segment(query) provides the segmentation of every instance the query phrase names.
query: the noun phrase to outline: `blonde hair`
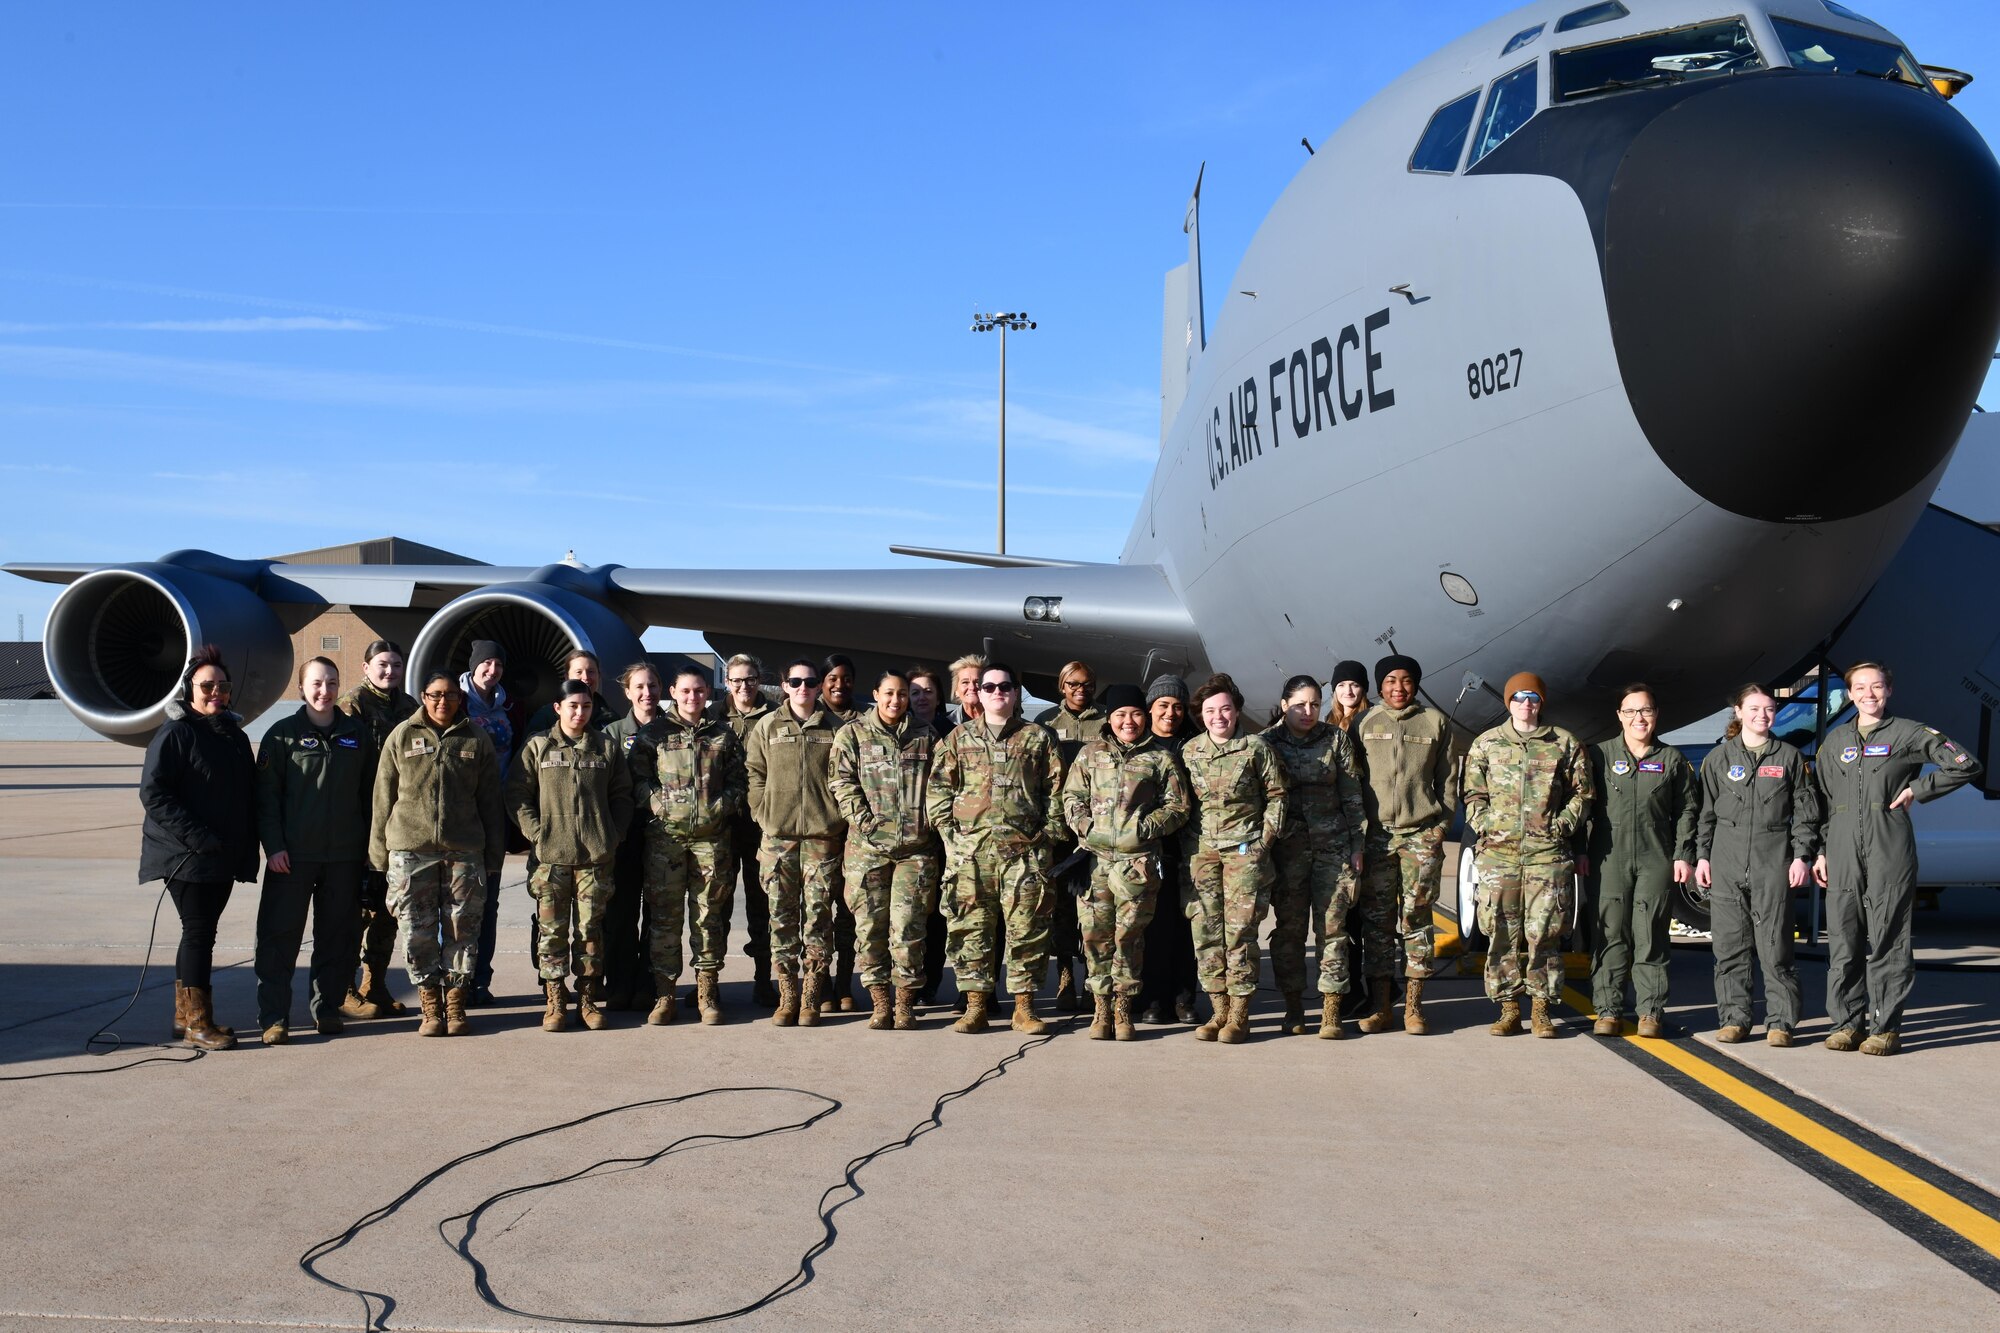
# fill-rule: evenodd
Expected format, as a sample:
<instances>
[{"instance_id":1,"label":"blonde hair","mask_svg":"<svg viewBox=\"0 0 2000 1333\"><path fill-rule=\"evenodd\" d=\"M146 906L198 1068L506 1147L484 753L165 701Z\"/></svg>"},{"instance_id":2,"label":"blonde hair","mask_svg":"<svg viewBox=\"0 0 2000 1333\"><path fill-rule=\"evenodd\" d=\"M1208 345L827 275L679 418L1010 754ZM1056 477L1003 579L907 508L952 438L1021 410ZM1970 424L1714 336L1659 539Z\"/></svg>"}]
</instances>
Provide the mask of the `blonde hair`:
<instances>
[{"instance_id":1,"label":"blonde hair","mask_svg":"<svg viewBox=\"0 0 2000 1333\"><path fill-rule=\"evenodd\" d=\"M982 654L968 654L958 658L951 663L947 670L954 679L961 670L971 667L975 667L983 671L989 666L989 660Z\"/></svg>"}]
</instances>

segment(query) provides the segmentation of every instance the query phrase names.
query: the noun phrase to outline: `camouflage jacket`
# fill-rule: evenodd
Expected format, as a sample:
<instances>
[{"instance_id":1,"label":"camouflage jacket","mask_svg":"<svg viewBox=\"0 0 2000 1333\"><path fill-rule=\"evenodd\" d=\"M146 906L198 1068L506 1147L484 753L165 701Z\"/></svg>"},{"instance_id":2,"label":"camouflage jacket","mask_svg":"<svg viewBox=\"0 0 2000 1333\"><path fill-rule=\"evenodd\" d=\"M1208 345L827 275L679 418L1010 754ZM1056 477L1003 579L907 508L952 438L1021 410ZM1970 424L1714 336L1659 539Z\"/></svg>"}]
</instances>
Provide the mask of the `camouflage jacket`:
<instances>
[{"instance_id":1,"label":"camouflage jacket","mask_svg":"<svg viewBox=\"0 0 2000 1333\"><path fill-rule=\"evenodd\" d=\"M1465 760L1463 788L1467 825L1477 834L1479 850L1498 850L1527 862L1556 864L1573 860L1572 842L1583 829L1594 792L1588 750L1569 732L1545 723L1530 733L1519 733L1510 718L1476 738Z\"/></svg>"},{"instance_id":2,"label":"camouflage jacket","mask_svg":"<svg viewBox=\"0 0 2000 1333\"><path fill-rule=\"evenodd\" d=\"M1318 852L1346 859L1362 848L1365 830L1365 812L1355 747L1345 732L1319 721L1302 736L1295 736L1282 720L1262 733L1277 757L1284 774L1287 797L1286 825L1282 840L1289 844L1303 843Z\"/></svg>"},{"instance_id":3,"label":"camouflage jacket","mask_svg":"<svg viewBox=\"0 0 2000 1333\"><path fill-rule=\"evenodd\" d=\"M725 698L711 702L710 710L717 720L725 722L739 741L747 745L748 734L754 726L773 711L776 705L762 698L755 708L747 712L736 711L729 699Z\"/></svg>"},{"instance_id":4,"label":"camouflage jacket","mask_svg":"<svg viewBox=\"0 0 2000 1333\"><path fill-rule=\"evenodd\" d=\"M1063 811L1069 827L1088 851L1102 854L1133 855L1153 850L1158 841L1177 831L1187 820L1191 802L1187 781L1181 766L1166 744L1148 733L1128 747L1111 734L1108 725L1100 724L1098 737L1087 744L1069 768L1063 785Z\"/></svg>"},{"instance_id":5,"label":"camouflage jacket","mask_svg":"<svg viewBox=\"0 0 2000 1333\"><path fill-rule=\"evenodd\" d=\"M1282 766L1268 741L1257 735L1239 736L1220 742L1205 732L1187 741L1180 754L1198 810L1182 829L1181 842L1189 853L1204 848L1220 849L1255 842L1268 846L1276 842L1285 830L1287 795Z\"/></svg>"},{"instance_id":6,"label":"camouflage jacket","mask_svg":"<svg viewBox=\"0 0 2000 1333\"><path fill-rule=\"evenodd\" d=\"M531 736L517 753L506 789L506 805L524 836L532 842L537 861L562 866L596 865L612 859L633 811L631 774L615 744L600 732L589 730L572 740L558 726Z\"/></svg>"},{"instance_id":7,"label":"camouflage jacket","mask_svg":"<svg viewBox=\"0 0 2000 1333\"><path fill-rule=\"evenodd\" d=\"M504 863L506 830L500 773L490 735L463 713L440 732L420 709L389 733L377 769L373 795L369 861L374 870L387 871L389 852L404 851L481 858L488 876L498 875Z\"/></svg>"},{"instance_id":8,"label":"camouflage jacket","mask_svg":"<svg viewBox=\"0 0 2000 1333\"><path fill-rule=\"evenodd\" d=\"M269 727L258 748L256 777L260 836L267 857L284 851L296 862L361 862L367 857L376 748L365 721L336 712L325 730L314 726L305 707Z\"/></svg>"},{"instance_id":9,"label":"camouflage jacket","mask_svg":"<svg viewBox=\"0 0 2000 1333\"><path fill-rule=\"evenodd\" d=\"M935 731L906 714L894 726L884 723L873 708L837 733L832 747L830 781L832 793L848 823L851 838L858 836L883 855L905 855L931 844L933 835L927 808L932 760L939 741Z\"/></svg>"},{"instance_id":10,"label":"camouflage jacket","mask_svg":"<svg viewBox=\"0 0 2000 1333\"><path fill-rule=\"evenodd\" d=\"M1459 781L1452 753L1450 723L1439 710L1413 703L1400 710L1378 704L1366 710L1352 727L1363 777L1363 801L1373 833L1408 832L1450 822L1459 798Z\"/></svg>"},{"instance_id":11,"label":"camouflage jacket","mask_svg":"<svg viewBox=\"0 0 2000 1333\"><path fill-rule=\"evenodd\" d=\"M748 779L742 746L727 724L704 717L690 725L671 711L638 729L627 755L633 779L633 798L644 819L677 840L692 841L725 837L732 819L747 806Z\"/></svg>"},{"instance_id":12,"label":"camouflage jacket","mask_svg":"<svg viewBox=\"0 0 2000 1333\"><path fill-rule=\"evenodd\" d=\"M1108 719L1108 714L1094 705L1088 705L1082 713L1073 713L1063 704L1044 710L1035 720L1039 724L1047 727L1056 735L1065 764L1073 763L1084 747L1099 737L1102 726Z\"/></svg>"},{"instance_id":13,"label":"camouflage jacket","mask_svg":"<svg viewBox=\"0 0 2000 1333\"><path fill-rule=\"evenodd\" d=\"M1015 715L996 731L984 718L962 724L936 748L927 803L929 818L952 850L980 846L1004 853L1051 845L1064 835L1061 804L1062 763L1055 735L1046 728Z\"/></svg>"},{"instance_id":14,"label":"camouflage jacket","mask_svg":"<svg viewBox=\"0 0 2000 1333\"><path fill-rule=\"evenodd\" d=\"M845 725L820 706L801 722L788 704L774 709L751 728L745 747L749 807L755 821L765 834L782 838L839 838L847 827L829 787L831 750L836 733Z\"/></svg>"}]
</instances>

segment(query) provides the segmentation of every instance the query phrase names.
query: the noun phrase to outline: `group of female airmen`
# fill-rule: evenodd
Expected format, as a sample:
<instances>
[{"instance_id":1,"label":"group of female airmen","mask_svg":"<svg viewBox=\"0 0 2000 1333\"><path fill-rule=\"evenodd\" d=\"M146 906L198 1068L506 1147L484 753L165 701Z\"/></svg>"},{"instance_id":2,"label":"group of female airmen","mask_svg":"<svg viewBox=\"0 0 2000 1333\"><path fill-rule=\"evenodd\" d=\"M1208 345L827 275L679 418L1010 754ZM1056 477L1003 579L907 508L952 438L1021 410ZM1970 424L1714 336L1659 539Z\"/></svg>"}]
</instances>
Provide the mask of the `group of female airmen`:
<instances>
[{"instance_id":1,"label":"group of female airmen","mask_svg":"<svg viewBox=\"0 0 2000 1333\"><path fill-rule=\"evenodd\" d=\"M1015 1027L1030 1032L1052 916L1075 910L1093 1001L1092 1038L1132 1039L1151 922L1182 917L1210 1014L1194 1035L1230 1045L1247 1039L1265 912L1285 1034L1305 1033L1306 935L1316 936L1321 1038L1338 1040L1356 952L1369 993L1359 1031L1391 1026L1398 958L1406 977L1404 1029L1427 1032L1421 993L1434 965L1431 913L1461 786L1446 719L1418 699L1421 667L1400 654L1377 663L1372 708L1359 662L1338 664L1325 716L1317 680L1293 676L1263 730L1246 723L1242 693L1220 673L1192 693L1168 676L1043 715L1088 740L1036 780L1025 765L940 763L952 730L934 670L884 672L873 709L830 712L811 662L794 663L777 709L746 690L741 711L761 744L870 727L800 772L844 813L848 904L879 965L863 967L879 1028L910 1028L925 968L925 919L942 902L964 909L989 846L1026 865L991 926L1017 962ZM376 643L366 683L342 697L335 665L316 657L299 670L300 709L271 728L255 758L229 703L228 667L212 647L195 654L146 759L141 880L165 879L184 925L176 969L175 1035L214 1050L234 1045L233 1030L215 1022L209 982L215 928L234 882L254 878L260 842L266 863L256 953L260 1031L269 1045L289 1040L292 978L309 903L315 916L310 1013L321 1034L341 1031L372 882L400 926L427 1036L464 1033L475 948L512 819L529 841L548 1029L565 1029L568 972L583 1025L603 1027L604 921L621 844L643 838L645 890L660 997L648 1021L673 1021L683 901L693 922L702 1019L720 1022L719 976L735 876L733 820L747 812L744 738L693 671L676 680L664 708L658 671L638 663L620 678L636 708L607 731L591 684L573 678L503 772L491 739L465 715L465 679L432 672L413 701L396 688L401 651ZM1693 880L1712 895L1721 1040L1744 1040L1751 1025L1750 956L1762 956L1771 1044L1788 1045L1801 1008L1791 958L1793 893L1810 875L1828 889L1830 1049L1892 1054L1909 985L1914 853L1906 808L1978 777L1978 762L1933 730L1887 716L1890 672L1868 663L1848 672L1859 717L1826 738L1819 775L1769 730L1776 702L1757 685L1737 692L1730 734L1692 778L1679 754L1652 741L1653 692L1634 685L1619 702L1620 736L1589 750L1538 717L1547 692L1529 672L1507 682L1508 719L1474 740L1465 765L1466 836L1476 839L1488 995L1503 1008L1495 1035L1520 1031L1519 995L1533 997L1535 1033L1553 1036L1568 878L1584 875L1595 920L1597 1033L1616 1035L1627 978L1636 985L1641 1036L1663 1035L1667 883ZM805 959L807 1001L826 953L838 868L784 878L786 846L764 827L772 954ZM965 742L1002 756L1033 723L981 708L981 692L1019 704L1011 669L968 658L954 665ZM1073 845L1090 866L1074 906L1056 900L1054 853ZM989 971L998 946L953 930L954 967ZM1012 802L1017 843L976 840L974 825ZM358 989L377 1015L391 1011L378 974ZM790 989L775 1021L817 1011ZM929 705L920 719L907 715L913 681Z\"/></svg>"}]
</instances>

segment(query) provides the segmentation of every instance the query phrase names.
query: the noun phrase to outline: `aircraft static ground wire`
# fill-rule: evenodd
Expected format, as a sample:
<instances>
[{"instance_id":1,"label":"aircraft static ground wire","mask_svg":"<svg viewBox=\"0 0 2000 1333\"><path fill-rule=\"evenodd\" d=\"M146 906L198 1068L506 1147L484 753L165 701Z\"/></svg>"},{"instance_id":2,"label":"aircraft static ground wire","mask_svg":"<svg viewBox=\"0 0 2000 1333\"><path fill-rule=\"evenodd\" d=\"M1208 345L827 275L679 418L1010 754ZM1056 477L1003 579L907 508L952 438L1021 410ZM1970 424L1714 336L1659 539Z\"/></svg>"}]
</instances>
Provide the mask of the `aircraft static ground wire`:
<instances>
[{"instance_id":1,"label":"aircraft static ground wire","mask_svg":"<svg viewBox=\"0 0 2000 1333\"><path fill-rule=\"evenodd\" d=\"M122 1009L84 1040L84 1053L95 1056L104 1056L129 1046L165 1050L182 1049L171 1043L133 1041L121 1038L110 1028L132 1009L143 990L156 937L158 919L168 891L164 885L156 902L140 973L133 992ZM110 1067L47 1071L22 1075L0 1076L0 1081L28 1081L50 1078L112 1073L156 1063L179 1065L189 1064L204 1058L207 1052L197 1047L180 1056L156 1055Z\"/></svg>"},{"instance_id":2,"label":"aircraft static ground wire","mask_svg":"<svg viewBox=\"0 0 2000 1333\"><path fill-rule=\"evenodd\" d=\"M581 1179L649 1166L676 1152L713 1144L736 1143L806 1130L844 1108L838 1099L810 1090L778 1086L717 1087L680 1095L635 1101L517 1134L464 1154L428 1172L390 1202L362 1216L339 1233L309 1246L297 1262L300 1269L319 1284L356 1296L363 1303L363 1333L388 1333L387 1319L396 1307L394 1296L345 1284L318 1271L319 1262L358 1238L364 1231L390 1218L426 1188L459 1167L518 1144L633 1110L674 1105L723 1094L778 1092L809 1098L822 1105L806 1118L742 1134L688 1134L644 1156L607 1158L563 1175L503 1190L437 1223L438 1235L472 1271L475 1294L493 1310L531 1320L591 1327L657 1329L680 1328L729 1321L760 1310L804 1288L814 1277L814 1263L831 1249L839 1236L834 1214L866 1193L857 1177L878 1158L912 1146L925 1135L942 1128L944 1108L999 1077L1033 1050L1076 1026L1075 1014L1046 1034L1030 1038L965 1085L938 1096L927 1115L903 1135L848 1160L839 1179L822 1192L815 1211L823 1232L801 1255L792 1273L756 1299L733 1309L676 1320L615 1319L531 1311L508 1304L494 1289L488 1269L472 1250L479 1223L491 1208L519 1195L549 1189ZM455 1241L446 1230L454 1222L465 1223Z\"/></svg>"}]
</instances>

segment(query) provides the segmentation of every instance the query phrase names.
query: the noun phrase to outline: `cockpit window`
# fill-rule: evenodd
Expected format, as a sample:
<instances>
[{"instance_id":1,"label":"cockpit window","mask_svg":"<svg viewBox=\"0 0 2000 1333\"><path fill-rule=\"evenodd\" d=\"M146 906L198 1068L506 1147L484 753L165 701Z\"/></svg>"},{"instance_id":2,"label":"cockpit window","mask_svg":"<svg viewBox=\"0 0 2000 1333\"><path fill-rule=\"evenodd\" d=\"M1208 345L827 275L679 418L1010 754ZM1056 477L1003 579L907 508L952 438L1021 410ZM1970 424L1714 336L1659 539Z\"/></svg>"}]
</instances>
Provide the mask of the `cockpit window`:
<instances>
[{"instance_id":1,"label":"cockpit window","mask_svg":"<svg viewBox=\"0 0 2000 1333\"><path fill-rule=\"evenodd\" d=\"M1536 64L1532 62L1500 77L1494 82L1489 93L1477 141L1470 160L1475 163L1511 136L1534 115L1537 105Z\"/></svg>"},{"instance_id":2,"label":"cockpit window","mask_svg":"<svg viewBox=\"0 0 2000 1333\"><path fill-rule=\"evenodd\" d=\"M1558 52L1552 58L1552 102L1557 103L1597 95L1765 68L1745 21L1739 18L1700 24Z\"/></svg>"},{"instance_id":3,"label":"cockpit window","mask_svg":"<svg viewBox=\"0 0 2000 1333\"><path fill-rule=\"evenodd\" d=\"M1425 129L1410 159L1409 170L1417 172L1455 173L1476 108L1479 90L1475 89L1436 111Z\"/></svg>"},{"instance_id":4,"label":"cockpit window","mask_svg":"<svg viewBox=\"0 0 2000 1333\"><path fill-rule=\"evenodd\" d=\"M1508 42L1501 53L1502 58L1513 53L1531 42L1540 35L1544 28L1544 24L1538 23L1517 33Z\"/></svg>"},{"instance_id":5,"label":"cockpit window","mask_svg":"<svg viewBox=\"0 0 2000 1333\"><path fill-rule=\"evenodd\" d=\"M1927 88L1928 83L1912 56L1893 44L1773 17L1771 21L1793 68L1809 72L1859 73Z\"/></svg>"},{"instance_id":6,"label":"cockpit window","mask_svg":"<svg viewBox=\"0 0 2000 1333\"><path fill-rule=\"evenodd\" d=\"M1834 16L1875 27L1881 27L1872 20L1835 0L1822 0L1824 7Z\"/></svg>"},{"instance_id":7,"label":"cockpit window","mask_svg":"<svg viewBox=\"0 0 2000 1333\"><path fill-rule=\"evenodd\" d=\"M1616 20L1629 16L1629 11L1625 5L1615 0L1605 0L1605 2L1589 5L1566 14L1557 22L1556 32L1561 33Z\"/></svg>"}]
</instances>

